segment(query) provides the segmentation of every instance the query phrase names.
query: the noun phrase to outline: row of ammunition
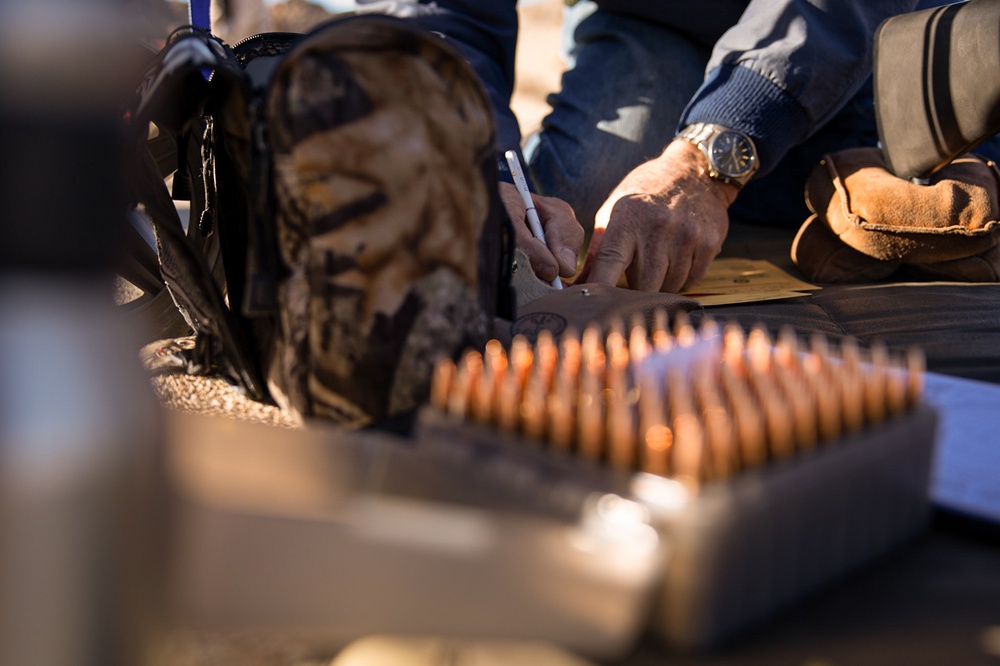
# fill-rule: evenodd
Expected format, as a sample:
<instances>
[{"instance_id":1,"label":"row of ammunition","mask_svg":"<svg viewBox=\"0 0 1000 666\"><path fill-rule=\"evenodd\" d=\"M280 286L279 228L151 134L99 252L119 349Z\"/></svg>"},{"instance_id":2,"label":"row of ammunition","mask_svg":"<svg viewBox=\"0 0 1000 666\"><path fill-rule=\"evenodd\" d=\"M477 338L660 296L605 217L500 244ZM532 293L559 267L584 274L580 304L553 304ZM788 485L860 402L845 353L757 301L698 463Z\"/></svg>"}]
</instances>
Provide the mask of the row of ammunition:
<instances>
[{"instance_id":1,"label":"row of ammunition","mask_svg":"<svg viewBox=\"0 0 1000 666\"><path fill-rule=\"evenodd\" d=\"M468 351L457 362L445 359L436 365L431 404L453 417L484 423L567 452L617 467L674 477L689 484L724 478L839 438L907 410L921 399L924 359L918 350L893 355L880 343L865 349L849 338L835 345L819 334L802 341L792 329L783 329L775 339L760 327L747 331L733 324L721 327L709 319L696 330L683 314L670 327L666 312L658 311L647 321L637 316L628 327L615 321L605 331L594 325L579 334L568 330L558 340L543 330L533 346L523 337L515 337L508 352L496 339L488 343L484 352Z\"/></svg>"}]
</instances>

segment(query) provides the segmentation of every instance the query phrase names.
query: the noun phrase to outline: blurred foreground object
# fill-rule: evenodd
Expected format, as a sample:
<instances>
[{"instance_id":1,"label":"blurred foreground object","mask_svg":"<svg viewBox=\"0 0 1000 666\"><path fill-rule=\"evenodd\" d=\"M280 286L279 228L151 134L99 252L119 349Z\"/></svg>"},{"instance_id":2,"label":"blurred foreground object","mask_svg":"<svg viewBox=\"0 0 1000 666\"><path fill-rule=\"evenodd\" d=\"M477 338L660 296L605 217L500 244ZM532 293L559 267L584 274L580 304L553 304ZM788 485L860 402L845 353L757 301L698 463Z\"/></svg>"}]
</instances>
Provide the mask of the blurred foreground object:
<instances>
[{"instance_id":1,"label":"blurred foreground object","mask_svg":"<svg viewBox=\"0 0 1000 666\"><path fill-rule=\"evenodd\" d=\"M470 466L488 450L513 459L533 452L581 475L615 471L631 481L626 498L646 508L666 547L664 578L651 625L672 644L687 648L714 647L916 535L926 527L929 514L928 487L934 447L935 412L923 404L923 356L917 349L901 355L876 344L865 351L852 339L835 346L817 334L806 344L788 329L775 340L762 328L719 327L709 320L697 332L682 315L670 327L663 311L649 324L640 316L628 326L613 321L606 331L591 325L580 336L567 331L558 341L544 330L533 347L523 338L515 338L509 354L496 342L482 354L470 351L457 363L439 362L432 400L436 408L421 413L419 440L467 449Z\"/></svg>"},{"instance_id":2,"label":"blurred foreground object","mask_svg":"<svg viewBox=\"0 0 1000 666\"><path fill-rule=\"evenodd\" d=\"M877 346L865 351L849 340L836 347L819 336L803 344L789 332L772 341L763 330L694 329L681 318L673 330L658 316L651 328L615 326L555 340L543 333L533 347L518 337L508 352L497 343L463 357L454 369L442 361L431 406L420 412L413 438L319 426L293 431L177 414L168 421L164 476L173 531L166 580L170 624L197 632L228 633L251 630L267 638L284 638L312 654L329 654L367 634L546 641L586 657L609 659L626 655L647 625L679 647L699 648L722 643L906 541L926 527L936 414L923 403L923 359L916 350L905 357Z\"/></svg>"},{"instance_id":3,"label":"blurred foreground object","mask_svg":"<svg viewBox=\"0 0 1000 666\"><path fill-rule=\"evenodd\" d=\"M172 529L167 580L169 622L179 628L222 635L250 631L260 638L287 641L311 654L330 655L357 639L370 634L431 635L453 638L537 640L551 642L583 654L604 658L624 656L643 627L665 552L644 508L619 494L629 488L600 476L540 467L528 460L489 453L470 458L466 441L455 436L417 443L374 431L350 431L321 425L294 431L178 413L168 417L165 473Z\"/></svg>"},{"instance_id":4,"label":"blurred foreground object","mask_svg":"<svg viewBox=\"0 0 1000 666\"><path fill-rule=\"evenodd\" d=\"M965 2L895 16L883 22L876 33L874 61L874 92L879 135L890 170L902 179L926 178L959 155L970 150L1000 130L1000 4L992 0L972 0Z\"/></svg>"},{"instance_id":5,"label":"blurred foreground object","mask_svg":"<svg viewBox=\"0 0 1000 666\"><path fill-rule=\"evenodd\" d=\"M136 339L115 314L111 298L111 279L124 217L119 135L121 88L129 64L122 27L128 3L69 0L0 1L0 201L5 219L0 227L0 467L0 663L23 666L139 664L142 606L125 598L144 591L134 555L145 546L141 497L135 489L144 482L140 471L155 433L155 409L150 390L138 370Z\"/></svg>"}]
</instances>

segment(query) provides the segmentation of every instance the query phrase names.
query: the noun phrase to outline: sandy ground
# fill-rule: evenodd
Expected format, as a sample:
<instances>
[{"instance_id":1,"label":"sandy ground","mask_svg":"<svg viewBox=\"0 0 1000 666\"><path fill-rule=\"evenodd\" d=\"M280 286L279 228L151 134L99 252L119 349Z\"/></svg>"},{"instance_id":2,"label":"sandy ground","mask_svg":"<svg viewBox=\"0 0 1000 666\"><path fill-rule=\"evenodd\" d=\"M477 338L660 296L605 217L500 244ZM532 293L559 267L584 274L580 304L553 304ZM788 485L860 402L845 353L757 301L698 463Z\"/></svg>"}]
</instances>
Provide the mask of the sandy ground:
<instances>
[{"instance_id":1,"label":"sandy ground","mask_svg":"<svg viewBox=\"0 0 1000 666\"><path fill-rule=\"evenodd\" d=\"M561 57L561 25L563 6L562 0L545 0L538 3L525 6L519 9L521 22L516 67L515 91L512 100L512 107L517 115L525 136L539 126L541 120L548 111L548 106L545 100L546 95L558 89L560 77L565 65Z\"/></svg>"},{"instance_id":2,"label":"sandy ground","mask_svg":"<svg viewBox=\"0 0 1000 666\"><path fill-rule=\"evenodd\" d=\"M536 128L547 111L545 96L558 87L563 62L560 56L560 27L563 4L561 0L543 0L520 8L521 29L518 47L516 85L512 105L526 135ZM153 375L151 381L163 404L170 408L260 422L283 427L295 427L295 421L275 407L248 400L222 379L214 377L194 377L176 373ZM154 346L146 350L147 355L156 352Z\"/></svg>"}]
</instances>

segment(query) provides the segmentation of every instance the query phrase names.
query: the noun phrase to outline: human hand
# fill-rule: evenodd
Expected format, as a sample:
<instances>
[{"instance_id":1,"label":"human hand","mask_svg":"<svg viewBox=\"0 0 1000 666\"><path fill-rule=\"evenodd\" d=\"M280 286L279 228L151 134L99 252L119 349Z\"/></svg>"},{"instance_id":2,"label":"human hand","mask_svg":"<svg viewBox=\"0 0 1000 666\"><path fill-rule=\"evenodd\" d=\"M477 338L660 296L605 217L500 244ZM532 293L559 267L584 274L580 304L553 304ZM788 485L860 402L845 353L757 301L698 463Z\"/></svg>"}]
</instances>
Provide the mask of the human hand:
<instances>
[{"instance_id":1,"label":"human hand","mask_svg":"<svg viewBox=\"0 0 1000 666\"><path fill-rule=\"evenodd\" d=\"M673 140L660 156L637 167L616 187L596 215L594 232L578 282L591 282L614 286L624 272L631 289L677 293L693 285L704 276L712 259L719 253L728 230L728 207L735 199L738 187L709 178L707 159L694 145L684 140Z\"/></svg>"},{"instance_id":2,"label":"human hand","mask_svg":"<svg viewBox=\"0 0 1000 666\"><path fill-rule=\"evenodd\" d=\"M516 245L529 257L533 272L543 281L550 282L558 276L571 277L576 273L577 259L583 243L584 232L570 206L560 199L532 194L532 198L546 237L544 243L532 234L527 224L525 203L515 187L511 183L500 182L500 197L513 223Z\"/></svg>"}]
</instances>

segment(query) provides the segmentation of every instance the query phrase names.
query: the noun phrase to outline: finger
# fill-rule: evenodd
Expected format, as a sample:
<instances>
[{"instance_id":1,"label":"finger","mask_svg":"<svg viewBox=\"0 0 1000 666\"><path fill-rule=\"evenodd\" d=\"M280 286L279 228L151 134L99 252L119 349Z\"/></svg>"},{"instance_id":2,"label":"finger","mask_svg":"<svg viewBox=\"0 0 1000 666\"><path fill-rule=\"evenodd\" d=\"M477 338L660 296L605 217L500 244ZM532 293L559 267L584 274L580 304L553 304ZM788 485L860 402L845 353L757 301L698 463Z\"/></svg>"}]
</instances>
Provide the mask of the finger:
<instances>
[{"instance_id":1,"label":"finger","mask_svg":"<svg viewBox=\"0 0 1000 666\"><path fill-rule=\"evenodd\" d=\"M559 272L558 262L549 249L540 239L534 237L523 221L517 222L513 222L516 246L528 256L532 270L540 279L550 282L558 276Z\"/></svg>"},{"instance_id":2,"label":"finger","mask_svg":"<svg viewBox=\"0 0 1000 666\"><path fill-rule=\"evenodd\" d=\"M679 293L687 282L691 274L692 262L692 256L686 252L681 252L678 257L673 257L659 283L658 290L665 293ZM657 289L657 286L651 289Z\"/></svg>"},{"instance_id":3,"label":"finger","mask_svg":"<svg viewBox=\"0 0 1000 666\"><path fill-rule=\"evenodd\" d=\"M668 254L668 262L649 289L666 293L679 293L688 282L696 255L704 243L698 228L690 225L672 225L669 239L662 251Z\"/></svg>"},{"instance_id":4,"label":"finger","mask_svg":"<svg viewBox=\"0 0 1000 666\"><path fill-rule=\"evenodd\" d=\"M667 273L673 266L674 260L672 255L675 250L675 245L652 242L650 236L636 236L636 246L631 260L625 271L629 288L640 291L655 292L660 291Z\"/></svg>"},{"instance_id":5,"label":"finger","mask_svg":"<svg viewBox=\"0 0 1000 666\"><path fill-rule=\"evenodd\" d=\"M616 286L627 266L631 263L635 253L635 242L632 235L615 233L614 229L610 228L605 234L599 245L593 260L587 282Z\"/></svg>"},{"instance_id":6,"label":"finger","mask_svg":"<svg viewBox=\"0 0 1000 666\"><path fill-rule=\"evenodd\" d=\"M717 254L717 250L706 248L702 248L702 250L696 253L693 259L687 280L681 287L681 291L689 289L693 287L707 274L710 264Z\"/></svg>"},{"instance_id":7,"label":"finger","mask_svg":"<svg viewBox=\"0 0 1000 666\"><path fill-rule=\"evenodd\" d=\"M577 270L577 265L585 234L569 204L556 198L535 196L534 201L545 231L547 246L558 262L560 274L567 277L574 275Z\"/></svg>"},{"instance_id":8,"label":"finger","mask_svg":"<svg viewBox=\"0 0 1000 666\"><path fill-rule=\"evenodd\" d=\"M542 241L534 237L527 225L525 217L526 213L524 202L514 187L506 183L501 183L500 192L502 202L510 217L515 236L515 245L527 255L533 272L542 280L550 282L559 275L559 265L556 258Z\"/></svg>"},{"instance_id":9,"label":"finger","mask_svg":"<svg viewBox=\"0 0 1000 666\"><path fill-rule=\"evenodd\" d=\"M551 282L557 278L559 274L558 263L547 246L540 240L530 236L525 242L518 241L518 247L528 256L532 270L540 279L547 282Z\"/></svg>"},{"instance_id":10,"label":"finger","mask_svg":"<svg viewBox=\"0 0 1000 666\"><path fill-rule=\"evenodd\" d=\"M653 256L649 256L648 248L645 253L641 245L637 249L635 258L625 270L629 288L641 291L655 292L659 291L670 265L670 259L666 252L661 252Z\"/></svg>"},{"instance_id":11,"label":"finger","mask_svg":"<svg viewBox=\"0 0 1000 666\"><path fill-rule=\"evenodd\" d=\"M606 230L605 228L595 228L593 232L588 246L583 265L580 271L576 281L581 283L587 281L596 255Z\"/></svg>"}]
</instances>

